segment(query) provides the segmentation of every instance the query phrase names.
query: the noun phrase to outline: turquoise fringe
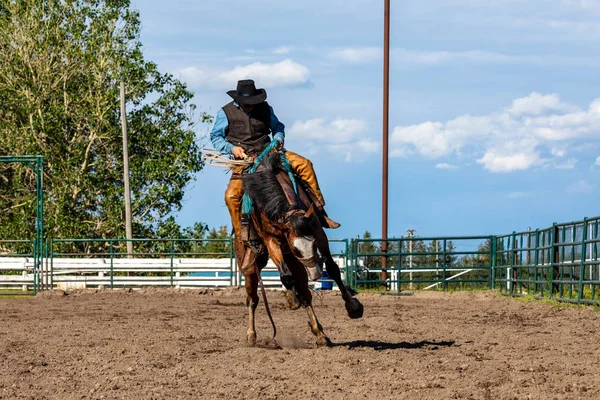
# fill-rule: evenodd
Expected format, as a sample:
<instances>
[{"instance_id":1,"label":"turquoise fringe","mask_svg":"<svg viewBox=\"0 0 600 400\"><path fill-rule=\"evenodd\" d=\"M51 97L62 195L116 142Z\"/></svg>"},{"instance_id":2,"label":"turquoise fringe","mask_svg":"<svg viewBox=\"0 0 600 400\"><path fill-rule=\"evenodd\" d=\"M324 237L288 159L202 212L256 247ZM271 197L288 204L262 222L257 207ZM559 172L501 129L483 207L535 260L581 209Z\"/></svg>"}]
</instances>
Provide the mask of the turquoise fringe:
<instances>
[{"instance_id":1,"label":"turquoise fringe","mask_svg":"<svg viewBox=\"0 0 600 400\"><path fill-rule=\"evenodd\" d=\"M274 139L262 152L257 158L255 162L248 172L249 174L255 172L266 155L272 152L276 148L280 140ZM297 196L298 193L297 190L296 181L291 168L289 161L285 155L284 151L277 151L280 155L283 167L290 178L293 186L294 192ZM245 193L242 200L242 215L250 215L253 210L253 203L249 196Z\"/></svg>"}]
</instances>

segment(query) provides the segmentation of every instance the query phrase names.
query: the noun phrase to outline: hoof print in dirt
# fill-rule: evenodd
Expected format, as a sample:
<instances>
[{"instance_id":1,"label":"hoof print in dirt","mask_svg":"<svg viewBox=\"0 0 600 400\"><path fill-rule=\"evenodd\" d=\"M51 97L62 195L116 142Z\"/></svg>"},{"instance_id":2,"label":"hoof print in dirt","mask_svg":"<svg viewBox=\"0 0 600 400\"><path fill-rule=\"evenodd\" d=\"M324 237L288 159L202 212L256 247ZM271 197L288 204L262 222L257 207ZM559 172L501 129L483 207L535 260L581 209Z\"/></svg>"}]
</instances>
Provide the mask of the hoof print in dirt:
<instances>
[{"instance_id":1,"label":"hoof print in dirt","mask_svg":"<svg viewBox=\"0 0 600 400\"><path fill-rule=\"evenodd\" d=\"M282 348L274 338L272 339L266 343L266 347L270 349L277 350L281 350Z\"/></svg>"}]
</instances>

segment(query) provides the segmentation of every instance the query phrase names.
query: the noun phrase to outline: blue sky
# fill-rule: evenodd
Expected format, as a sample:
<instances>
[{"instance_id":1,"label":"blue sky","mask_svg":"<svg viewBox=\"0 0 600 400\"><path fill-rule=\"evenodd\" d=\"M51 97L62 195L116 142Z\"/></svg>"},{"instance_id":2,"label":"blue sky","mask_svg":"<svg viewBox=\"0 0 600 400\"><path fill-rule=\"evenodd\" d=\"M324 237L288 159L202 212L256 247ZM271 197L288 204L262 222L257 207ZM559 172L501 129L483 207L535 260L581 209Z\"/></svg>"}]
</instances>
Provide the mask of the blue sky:
<instances>
[{"instance_id":1,"label":"blue sky","mask_svg":"<svg viewBox=\"0 0 600 400\"><path fill-rule=\"evenodd\" d=\"M593 0L430 0L425 2L392 0L391 22L389 236L401 236L411 226L422 236L449 235L502 234L600 215L599 199L600 187L600 2ZM343 224L339 230L329 232L330 237L353 237L369 229L377 238L381 232L381 168L383 0L275 1L262 0L217 2L138 0L131 3L141 12L142 34L146 57L189 84L199 108L212 114L229 101L226 90L233 89L238 79L251 78L268 91L268 100L286 127L286 147L313 160L325 196L329 215ZM221 169L206 167L187 191L185 204L177 219L184 226L200 220L214 226L230 223L222 197L229 178ZM199 126L197 135L207 147L210 126Z\"/></svg>"}]
</instances>

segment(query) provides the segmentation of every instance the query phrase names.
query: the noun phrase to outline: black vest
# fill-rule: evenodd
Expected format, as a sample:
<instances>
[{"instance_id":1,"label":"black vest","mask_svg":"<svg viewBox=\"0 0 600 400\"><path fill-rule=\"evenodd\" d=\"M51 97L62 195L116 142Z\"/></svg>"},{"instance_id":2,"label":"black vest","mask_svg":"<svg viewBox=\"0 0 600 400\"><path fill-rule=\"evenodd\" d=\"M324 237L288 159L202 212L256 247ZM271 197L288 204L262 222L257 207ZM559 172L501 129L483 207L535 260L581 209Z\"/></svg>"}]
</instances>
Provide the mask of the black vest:
<instances>
[{"instance_id":1,"label":"black vest","mask_svg":"<svg viewBox=\"0 0 600 400\"><path fill-rule=\"evenodd\" d=\"M222 107L228 120L228 127L225 132L226 139L235 146L242 147L246 153L260 153L271 141L269 137L270 131L270 106L265 102L255 105L250 117L246 114L242 108L232 102Z\"/></svg>"}]
</instances>

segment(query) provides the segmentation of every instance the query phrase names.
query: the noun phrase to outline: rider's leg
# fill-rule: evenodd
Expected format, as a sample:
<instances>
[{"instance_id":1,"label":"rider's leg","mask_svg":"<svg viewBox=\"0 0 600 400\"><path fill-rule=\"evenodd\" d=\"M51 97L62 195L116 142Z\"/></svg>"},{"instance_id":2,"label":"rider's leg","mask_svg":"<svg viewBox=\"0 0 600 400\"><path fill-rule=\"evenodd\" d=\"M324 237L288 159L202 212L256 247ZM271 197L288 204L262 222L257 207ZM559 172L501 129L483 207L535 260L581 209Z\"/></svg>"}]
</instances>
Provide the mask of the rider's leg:
<instances>
[{"instance_id":1,"label":"rider's leg","mask_svg":"<svg viewBox=\"0 0 600 400\"><path fill-rule=\"evenodd\" d=\"M231 217L232 223L236 237L240 238L241 226L241 204L244 191L243 182L240 175L233 175L225 193L225 201Z\"/></svg>"},{"instance_id":2,"label":"rider's leg","mask_svg":"<svg viewBox=\"0 0 600 400\"><path fill-rule=\"evenodd\" d=\"M301 179L307 183L322 204L325 205L325 201L319 186L317 178L311 161L306 158L299 155L290 151L286 151L285 154L291 166L294 171Z\"/></svg>"},{"instance_id":3,"label":"rider's leg","mask_svg":"<svg viewBox=\"0 0 600 400\"><path fill-rule=\"evenodd\" d=\"M333 229L338 228L340 224L328 218L327 214L324 210L325 201L319 186L317 178L311 161L304 157L287 150L285 154L289 162L291 167L298 176L301 179L307 183L321 204L320 210L322 217L322 224L324 227Z\"/></svg>"}]
</instances>

